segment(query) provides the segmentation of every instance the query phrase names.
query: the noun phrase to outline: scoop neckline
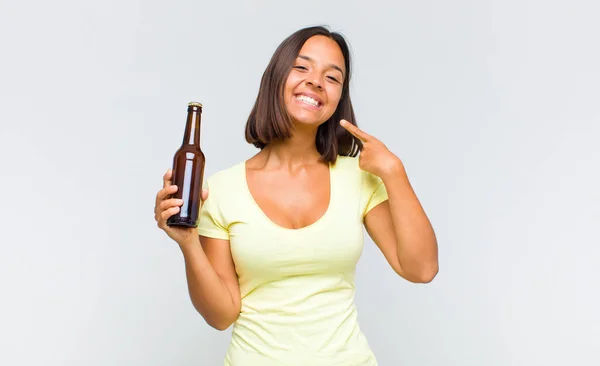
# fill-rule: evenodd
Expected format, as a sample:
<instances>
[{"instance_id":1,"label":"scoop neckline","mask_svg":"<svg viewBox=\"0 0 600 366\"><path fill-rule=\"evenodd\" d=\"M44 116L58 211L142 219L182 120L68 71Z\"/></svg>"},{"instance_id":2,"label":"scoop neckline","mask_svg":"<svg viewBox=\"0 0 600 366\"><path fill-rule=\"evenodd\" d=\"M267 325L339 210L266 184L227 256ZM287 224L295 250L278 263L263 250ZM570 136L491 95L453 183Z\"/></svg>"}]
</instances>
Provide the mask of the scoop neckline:
<instances>
[{"instance_id":1,"label":"scoop neckline","mask_svg":"<svg viewBox=\"0 0 600 366\"><path fill-rule=\"evenodd\" d=\"M248 159L240 163L241 169L240 168L245 192L254 207L260 214L266 223L279 230L290 232L299 232L311 229L319 225L326 220L332 210L334 199L334 176L335 178L334 169L335 165L328 161L329 175L329 200L327 208L323 214L315 221L305 226L298 228L290 228L282 226L274 222L263 210L253 196L248 184L247 175L247 165Z\"/></svg>"}]
</instances>

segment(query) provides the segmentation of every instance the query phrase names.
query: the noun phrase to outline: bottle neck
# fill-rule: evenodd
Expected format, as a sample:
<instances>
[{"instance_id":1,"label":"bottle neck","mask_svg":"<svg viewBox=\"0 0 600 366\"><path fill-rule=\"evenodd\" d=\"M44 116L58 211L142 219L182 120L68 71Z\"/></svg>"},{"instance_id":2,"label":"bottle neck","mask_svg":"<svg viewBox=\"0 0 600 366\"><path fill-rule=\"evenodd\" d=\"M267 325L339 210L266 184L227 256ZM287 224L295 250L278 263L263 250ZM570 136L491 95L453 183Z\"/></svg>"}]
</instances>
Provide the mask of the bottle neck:
<instances>
[{"instance_id":1,"label":"bottle neck","mask_svg":"<svg viewBox=\"0 0 600 366\"><path fill-rule=\"evenodd\" d=\"M186 127L182 145L193 145L200 146L201 114L203 110L199 107L193 106L189 106L188 109Z\"/></svg>"}]
</instances>

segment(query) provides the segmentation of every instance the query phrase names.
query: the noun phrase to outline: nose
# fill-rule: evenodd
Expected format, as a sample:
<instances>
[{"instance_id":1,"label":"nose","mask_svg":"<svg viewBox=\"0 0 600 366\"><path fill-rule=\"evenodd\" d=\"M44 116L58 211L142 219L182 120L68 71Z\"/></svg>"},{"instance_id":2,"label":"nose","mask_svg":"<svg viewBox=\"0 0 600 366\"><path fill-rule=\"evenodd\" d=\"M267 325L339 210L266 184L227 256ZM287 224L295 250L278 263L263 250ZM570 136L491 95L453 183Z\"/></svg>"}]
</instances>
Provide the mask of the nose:
<instances>
[{"instance_id":1,"label":"nose","mask_svg":"<svg viewBox=\"0 0 600 366\"><path fill-rule=\"evenodd\" d=\"M314 87L318 89L322 89L322 83L320 79L317 75L313 74L312 74L307 77L306 82L307 85Z\"/></svg>"}]
</instances>

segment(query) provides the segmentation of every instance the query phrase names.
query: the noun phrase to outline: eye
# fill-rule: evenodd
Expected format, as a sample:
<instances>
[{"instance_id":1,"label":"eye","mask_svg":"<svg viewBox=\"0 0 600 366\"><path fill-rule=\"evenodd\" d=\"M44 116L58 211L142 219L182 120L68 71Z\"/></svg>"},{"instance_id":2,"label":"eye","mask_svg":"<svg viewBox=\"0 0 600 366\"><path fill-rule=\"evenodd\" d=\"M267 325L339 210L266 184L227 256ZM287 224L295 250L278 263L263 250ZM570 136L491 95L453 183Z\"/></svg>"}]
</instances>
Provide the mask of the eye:
<instances>
[{"instance_id":1,"label":"eye","mask_svg":"<svg viewBox=\"0 0 600 366\"><path fill-rule=\"evenodd\" d=\"M327 78L335 82L339 83L338 79L333 76L327 76Z\"/></svg>"},{"instance_id":2,"label":"eye","mask_svg":"<svg viewBox=\"0 0 600 366\"><path fill-rule=\"evenodd\" d=\"M303 70L308 70L305 66L298 65L293 67L296 69Z\"/></svg>"}]
</instances>

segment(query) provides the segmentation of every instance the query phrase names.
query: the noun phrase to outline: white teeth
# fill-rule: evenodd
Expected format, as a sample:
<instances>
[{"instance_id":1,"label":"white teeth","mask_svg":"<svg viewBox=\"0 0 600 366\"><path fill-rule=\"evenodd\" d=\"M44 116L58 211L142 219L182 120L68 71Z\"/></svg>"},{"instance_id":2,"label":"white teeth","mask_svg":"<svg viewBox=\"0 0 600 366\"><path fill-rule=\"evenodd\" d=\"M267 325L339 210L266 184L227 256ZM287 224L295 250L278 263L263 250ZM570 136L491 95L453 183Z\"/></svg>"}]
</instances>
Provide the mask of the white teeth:
<instances>
[{"instance_id":1,"label":"white teeth","mask_svg":"<svg viewBox=\"0 0 600 366\"><path fill-rule=\"evenodd\" d=\"M304 95L300 95L296 96L296 99L303 102L314 106L318 106L319 104L319 102L314 99Z\"/></svg>"}]
</instances>

